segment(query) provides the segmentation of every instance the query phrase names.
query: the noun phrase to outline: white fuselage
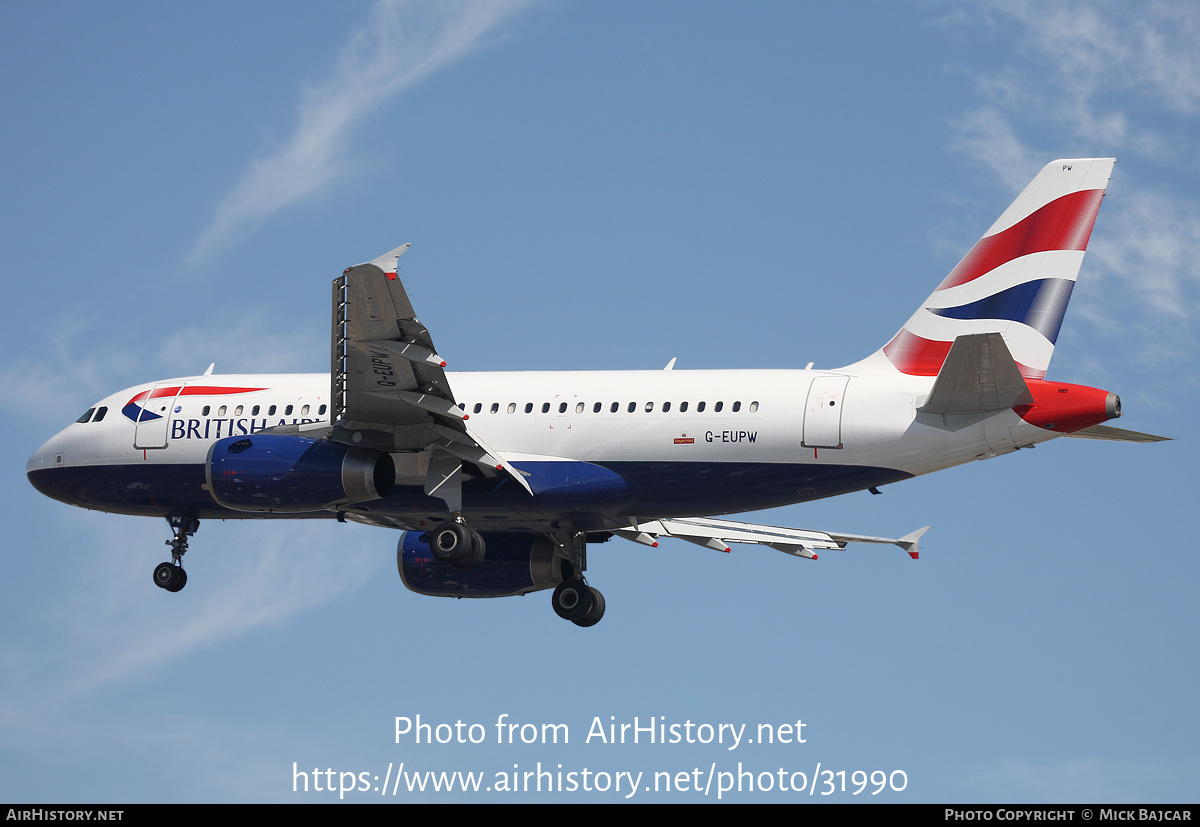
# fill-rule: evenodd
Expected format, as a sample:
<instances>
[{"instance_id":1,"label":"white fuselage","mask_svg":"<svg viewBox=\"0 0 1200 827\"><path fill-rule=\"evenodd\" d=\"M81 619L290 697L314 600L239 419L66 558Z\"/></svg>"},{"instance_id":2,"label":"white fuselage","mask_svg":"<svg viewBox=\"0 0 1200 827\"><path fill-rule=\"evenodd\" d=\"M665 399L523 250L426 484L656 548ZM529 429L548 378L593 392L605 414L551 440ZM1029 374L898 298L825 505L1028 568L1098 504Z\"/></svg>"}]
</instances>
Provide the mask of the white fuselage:
<instances>
[{"instance_id":1,"label":"white fuselage","mask_svg":"<svg viewBox=\"0 0 1200 827\"><path fill-rule=\"evenodd\" d=\"M940 416L917 413L934 380L860 364L836 371L803 370L454 373L447 376L472 431L517 468L572 463L596 464L631 479L644 494L637 502L622 504L620 514L592 515L598 522L745 511L859 490L994 455L1061 435L1026 423L1012 409L958 420L951 429ZM135 387L107 397L94 407L107 409L103 419L72 424L41 447L29 461L30 478L46 493L74 504L126 513L159 514L182 511L233 517L267 516L224 510L207 498L203 472L210 448L219 440L285 424L320 426L328 422L330 390L328 374L193 376ZM432 512L426 497L410 484L406 495L371 504L365 511L394 517L397 525ZM506 502L490 509L482 492L467 498L466 508L492 512L498 529L502 522L530 524L530 512L510 491ZM186 478L185 493L174 497L167 490ZM171 389L165 396L146 398L154 388ZM148 423L139 408L160 418Z\"/></svg>"}]
</instances>

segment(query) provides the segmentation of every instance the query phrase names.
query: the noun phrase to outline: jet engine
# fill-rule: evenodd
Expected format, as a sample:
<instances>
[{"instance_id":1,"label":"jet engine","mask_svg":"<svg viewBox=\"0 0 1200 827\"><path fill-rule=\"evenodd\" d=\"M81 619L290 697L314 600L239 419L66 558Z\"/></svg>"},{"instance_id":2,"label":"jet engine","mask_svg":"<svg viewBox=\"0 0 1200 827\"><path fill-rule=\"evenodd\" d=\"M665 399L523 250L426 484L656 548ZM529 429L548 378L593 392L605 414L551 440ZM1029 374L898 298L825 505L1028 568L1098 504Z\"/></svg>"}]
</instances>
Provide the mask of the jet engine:
<instances>
[{"instance_id":1,"label":"jet engine","mask_svg":"<svg viewBox=\"0 0 1200 827\"><path fill-rule=\"evenodd\" d=\"M240 511L297 513L323 510L343 505L380 499L389 496L395 484L395 467L388 454L343 445L326 440L294 435L253 434L248 436L229 437L212 444L206 463L207 484L213 499L224 507Z\"/></svg>"},{"instance_id":2,"label":"jet engine","mask_svg":"<svg viewBox=\"0 0 1200 827\"><path fill-rule=\"evenodd\" d=\"M554 587L570 577L570 564L556 554L554 545L546 536L512 533L483 533L487 550L485 559L475 567L464 571L437 560L430 547L429 532L405 531L398 542L397 563L400 576L407 589L424 595L467 598L485 598L521 595Z\"/></svg>"}]
</instances>

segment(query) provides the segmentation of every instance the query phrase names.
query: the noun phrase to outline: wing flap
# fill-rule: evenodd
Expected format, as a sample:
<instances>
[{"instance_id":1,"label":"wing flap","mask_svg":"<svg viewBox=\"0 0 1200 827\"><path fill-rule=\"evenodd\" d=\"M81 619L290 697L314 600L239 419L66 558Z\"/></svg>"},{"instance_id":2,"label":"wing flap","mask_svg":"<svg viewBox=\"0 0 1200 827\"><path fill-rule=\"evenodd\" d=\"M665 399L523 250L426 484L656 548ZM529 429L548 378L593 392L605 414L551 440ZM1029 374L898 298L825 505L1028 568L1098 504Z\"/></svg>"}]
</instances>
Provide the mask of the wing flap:
<instances>
[{"instance_id":1,"label":"wing flap","mask_svg":"<svg viewBox=\"0 0 1200 827\"><path fill-rule=\"evenodd\" d=\"M628 528L615 530L616 535L647 545L657 545L657 537L673 537L718 550L729 551L729 543L764 545L790 555L817 560L817 550L842 549L850 542L900 545L914 560L918 558L918 540L930 527L925 527L898 539L850 534L840 534L697 517L693 518L663 519L634 524Z\"/></svg>"}]
</instances>

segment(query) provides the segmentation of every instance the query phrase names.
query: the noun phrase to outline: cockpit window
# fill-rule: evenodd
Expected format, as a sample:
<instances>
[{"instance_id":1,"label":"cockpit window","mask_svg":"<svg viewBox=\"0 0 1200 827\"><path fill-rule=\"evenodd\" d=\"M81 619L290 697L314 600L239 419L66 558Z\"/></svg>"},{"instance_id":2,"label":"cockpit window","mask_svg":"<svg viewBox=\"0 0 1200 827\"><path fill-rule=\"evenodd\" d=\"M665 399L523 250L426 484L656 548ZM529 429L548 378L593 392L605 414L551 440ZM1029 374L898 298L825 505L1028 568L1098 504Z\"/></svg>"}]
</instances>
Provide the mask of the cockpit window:
<instances>
[{"instance_id":1,"label":"cockpit window","mask_svg":"<svg viewBox=\"0 0 1200 827\"><path fill-rule=\"evenodd\" d=\"M89 408L82 416L77 419L77 423L85 423L89 421L93 414L96 408Z\"/></svg>"},{"instance_id":2,"label":"cockpit window","mask_svg":"<svg viewBox=\"0 0 1200 827\"><path fill-rule=\"evenodd\" d=\"M102 406L97 409L93 422L98 422L103 420L107 412L107 407Z\"/></svg>"}]
</instances>

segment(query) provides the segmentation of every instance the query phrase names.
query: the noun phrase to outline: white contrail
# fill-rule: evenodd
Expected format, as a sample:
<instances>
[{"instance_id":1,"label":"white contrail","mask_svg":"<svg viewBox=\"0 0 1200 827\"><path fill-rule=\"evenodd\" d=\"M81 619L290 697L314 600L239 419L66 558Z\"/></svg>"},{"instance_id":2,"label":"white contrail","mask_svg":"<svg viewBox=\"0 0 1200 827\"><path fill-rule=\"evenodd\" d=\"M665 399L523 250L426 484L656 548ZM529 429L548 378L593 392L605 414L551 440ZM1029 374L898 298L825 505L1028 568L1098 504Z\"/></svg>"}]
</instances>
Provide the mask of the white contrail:
<instances>
[{"instance_id":1,"label":"white contrail","mask_svg":"<svg viewBox=\"0 0 1200 827\"><path fill-rule=\"evenodd\" d=\"M452 64L480 44L489 32L529 4L527 0L378 0L368 23L350 38L328 79L303 89L295 133L274 150L252 162L195 243L189 258L193 265L208 259L255 232L277 211L322 189L345 171L349 137L372 114L395 95L416 85L437 70Z\"/></svg>"}]
</instances>

